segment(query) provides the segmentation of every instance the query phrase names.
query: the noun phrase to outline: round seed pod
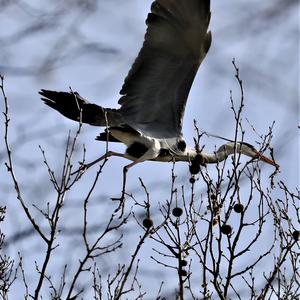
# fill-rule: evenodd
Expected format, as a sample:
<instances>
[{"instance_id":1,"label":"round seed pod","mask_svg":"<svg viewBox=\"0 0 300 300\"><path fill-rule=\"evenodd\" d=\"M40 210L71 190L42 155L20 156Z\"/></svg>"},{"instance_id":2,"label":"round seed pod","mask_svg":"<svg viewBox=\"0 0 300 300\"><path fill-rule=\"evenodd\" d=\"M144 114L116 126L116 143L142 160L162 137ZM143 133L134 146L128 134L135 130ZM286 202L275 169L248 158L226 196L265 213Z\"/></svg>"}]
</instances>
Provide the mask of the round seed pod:
<instances>
[{"instance_id":1,"label":"round seed pod","mask_svg":"<svg viewBox=\"0 0 300 300\"><path fill-rule=\"evenodd\" d=\"M191 184L194 184L196 180L194 177L191 177L189 180Z\"/></svg>"},{"instance_id":2,"label":"round seed pod","mask_svg":"<svg viewBox=\"0 0 300 300\"><path fill-rule=\"evenodd\" d=\"M225 224L221 226L221 233L222 233L226 235L230 235L232 232L232 227L229 225Z\"/></svg>"},{"instance_id":3,"label":"round seed pod","mask_svg":"<svg viewBox=\"0 0 300 300\"><path fill-rule=\"evenodd\" d=\"M188 262L184 259L183 259L181 260L180 261L180 266L184 267L187 266Z\"/></svg>"},{"instance_id":4,"label":"round seed pod","mask_svg":"<svg viewBox=\"0 0 300 300\"><path fill-rule=\"evenodd\" d=\"M200 165L192 162L190 166L189 167L190 173L193 175L195 175L199 173L200 171Z\"/></svg>"},{"instance_id":5,"label":"round seed pod","mask_svg":"<svg viewBox=\"0 0 300 300\"><path fill-rule=\"evenodd\" d=\"M186 275L187 277L187 273L188 274L186 270L182 269L180 269L179 272L180 275L185 277Z\"/></svg>"},{"instance_id":6,"label":"round seed pod","mask_svg":"<svg viewBox=\"0 0 300 300\"><path fill-rule=\"evenodd\" d=\"M153 222L152 219L148 218L145 218L143 221L143 226L148 229L152 227L153 226Z\"/></svg>"},{"instance_id":7,"label":"round seed pod","mask_svg":"<svg viewBox=\"0 0 300 300\"><path fill-rule=\"evenodd\" d=\"M242 213L244 210L244 206L240 203L236 203L238 204L235 204L233 208L236 213Z\"/></svg>"},{"instance_id":8,"label":"round seed pod","mask_svg":"<svg viewBox=\"0 0 300 300\"><path fill-rule=\"evenodd\" d=\"M181 216L183 212L182 208L178 207L176 207L172 210L172 214L176 217L180 217Z\"/></svg>"},{"instance_id":9,"label":"round seed pod","mask_svg":"<svg viewBox=\"0 0 300 300\"><path fill-rule=\"evenodd\" d=\"M300 231L299 230L295 230L292 234L293 237L295 241L298 241L300 237Z\"/></svg>"}]
</instances>

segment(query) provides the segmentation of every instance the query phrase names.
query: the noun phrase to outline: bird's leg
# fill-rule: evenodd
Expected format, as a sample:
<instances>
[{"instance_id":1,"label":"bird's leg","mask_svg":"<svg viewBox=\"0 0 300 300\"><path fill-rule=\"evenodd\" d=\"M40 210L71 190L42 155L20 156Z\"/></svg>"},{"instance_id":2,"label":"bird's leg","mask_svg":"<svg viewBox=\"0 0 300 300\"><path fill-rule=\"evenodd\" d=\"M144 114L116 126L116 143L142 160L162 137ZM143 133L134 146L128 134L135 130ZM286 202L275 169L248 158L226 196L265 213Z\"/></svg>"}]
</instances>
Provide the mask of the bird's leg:
<instances>
[{"instance_id":1,"label":"bird's leg","mask_svg":"<svg viewBox=\"0 0 300 300\"><path fill-rule=\"evenodd\" d=\"M124 157L124 154L116 152L110 151L107 152L99 158L87 164L81 163L80 164L81 166L77 170L70 174L73 175L79 172L82 173L83 173L92 166L97 163L103 160L112 156Z\"/></svg>"},{"instance_id":2,"label":"bird's leg","mask_svg":"<svg viewBox=\"0 0 300 300\"><path fill-rule=\"evenodd\" d=\"M132 167L139 163L143 162L147 160L155 159L159 154L159 150L150 148L146 153L139 158L127 165L123 168L123 180L122 193L120 198L112 198L112 200L116 200L120 201L119 207L115 210L118 211L120 208L121 210L121 216L123 215L124 209L124 203L126 191L125 192L126 186L126 178L128 170Z\"/></svg>"},{"instance_id":3,"label":"bird's leg","mask_svg":"<svg viewBox=\"0 0 300 300\"><path fill-rule=\"evenodd\" d=\"M123 172L123 182L122 186L121 197L119 198L110 198L114 201L120 201L118 208L114 211L116 212L121 209L121 215L119 216L122 216L124 211L124 204L126 189L126 183L127 173L129 169L130 168L139 163L144 161L145 160L138 159L137 160L125 166L124 165Z\"/></svg>"}]
</instances>

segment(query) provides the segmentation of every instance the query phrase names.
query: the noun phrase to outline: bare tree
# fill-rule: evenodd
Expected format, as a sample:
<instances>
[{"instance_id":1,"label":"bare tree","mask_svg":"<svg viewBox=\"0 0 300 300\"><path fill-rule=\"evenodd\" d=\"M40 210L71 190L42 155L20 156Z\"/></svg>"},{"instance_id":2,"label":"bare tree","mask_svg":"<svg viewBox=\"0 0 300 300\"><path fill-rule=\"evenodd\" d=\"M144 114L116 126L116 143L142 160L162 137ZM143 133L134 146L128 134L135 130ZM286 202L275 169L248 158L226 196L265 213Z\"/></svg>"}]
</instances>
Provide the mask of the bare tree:
<instances>
[{"instance_id":1,"label":"bare tree","mask_svg":"<svg viewBox=\"0 0 300 300\"><path fill-rule=\"evenodd\" d=\"M46 110L32 110L39 105L28 102L44 82L55 84L63 81L61 73L74 65L70 74L77 76L76 85L98 95L99 90L109 90L107 82L114 80L122 71L116 58L133 59L136 53L123 40L122 44L106 39L107 35L85 29L86 21L104 27L103 32L115 28L116 19L125 18L122 27L142 39L143 32L132 21L133 11L127 12L125 8L134 8L130 1L45 1L42 5L24 0L0 1L0 27L4 29L0 34L0 73L5 75L6 97L3 76L1 82L4 118L3 129L4 143L0 143L1 183L0 296L5 299L190 299L299 299L299 188L292 188L297 179L293 177L297 168L287 166L297 159L290 158L293 147L288 147L298 134L296 128L299 91L296 87L299 73L296 62L299 50L299 27L296 22L298 1L244 1L235 1L228 7L225 2L221 4L221 21L213 31L214 43L213 82L205 78L209 90L214 91L219 82L233 77L229 62L237 54L242 76L238 73L229 104L234 115L213 108L214 116L210 116L210 124L217 124L220 117L225 118L237 140L245 140L252 135L261 151L280 158L283 176L253 161L246 161L237 154L216 166L190 166L190 174L178 164L173 165L168 177L152 175L153 180L147 180L147 164L138 185L130 176L127 183L133 185L126 197L124 214L121 218L117 203L109 199L121 190L117 178L119 172L112 167L113 160L104 160L97 170L83 174L71 175L78 167L77 160L85 161L94 146L84 146L86 133L80 123L69 135L64 123L55 124L47 119ZM280 106L284 125L279 133L273 123L266 132L256 131L257 123L247 120L249 103L243 99L243 84L240 77L246 82L245 90L246 98L254 98L265 113L272 114L270 107ZM113 63L105 82L89 75L84 66L97 71L105 67L103 63ZM209 146L206 137L202 135L197 122L194 129L195 145L199 150ZM214 26L216 14L213 10L211 22ZM222 134L221 128L216 126L213 130ZM40 149L38 154L33 155L34 149ZM267 98L273 101L263 105ZM112 190L103 189L108 184ZM74 84L68 78L67 85ZM236 44L243 45L237 50Z\"/></svg>"},{"instance_id":2,"label":"bare tree","mask_svg":"<svg viewBox=\"0 0 300 300\"><path fill-rule=\"evenodd\" d=\"M68 264L67 259L63 259L61 272L52 273L49 261L56 261L58 248L62 247L65 240L60 231L60 224L64 221L63 212L68 193L82 180L83 173L77 172L73 173L73 154L81 129L81 122L73 138L68 138L61 175L57 176L48 162L45 151L41 149L45 165L57 199L42 206L33 205L45 222L37 221L30 207L30 201L24 199L21 186L15 172L12 152L9 142L9 120L8 101L4 88L4 80L2 76L1 90L4 101L5 132L4 137L8 161L6 165L12 179L19 202L45 250L40 261L35 263L36 279L29 283L26 277L32 272L32 268L24 268L22 262L27 259L20 254L20 279L24 284L24 291L18 295L24 295L25 299L38 299L48 297L52 299L84 299L92 297L96 299L119 299L128 298L147 299L146 285L142 270L147 268L143 260L151 258L161 272L169 272L178 278L172 280L173 289L164 290L164 282L153 282L152 289L156 284L157 294L156 299L166 298L187 299L272 299L275 295L279 299L295 299L299 297L299 271L297 265L299 258L299 233L297 229L300 219L298 203L300 199L299 191L291 192L284 182L276 182L276 172L270 175L269 185L265 186L261 169L257 162L251 161L242 164L240 155L234 154L232 159L216 165L215 170L205 166L200 168L190 165L191 177L188 184L179 183L173 166L169 199L159 202L157 208L151 200L151 194L141 178L140 183L145 195L139 194L137 199L132 193L126 196L125 214L120 214L121 207L111 208L109 216L96 233L90 233L89 217L91 209L90 205L96 185L100 179L107 159L101 164L83 200L81 227L81 252L73 266ZM124 264L114 263L113 257L118 257L127 238L124 232L128 223L135 223L136 229L133 238L136 242L130 257ZM237 81L240 88L241 98L239 105L235 104L231 95L231 103L236 125L235 140L244 136L242 116L244 93L238 69L234 63ZM9 289L16 279L17 273L12 277L13 267L12 261L4 256L1 291L4 299L8 299ZM272 136L272 127L270 132L260 138L261 151L269 150ZM200 148L201 134L196 126L195 147ZM109 267L105 270L102 266L103 260L110 260ZM153 251L145 251L145 244L151 245ZM199 195L195 189L198 184L203 188ZM85 148L83 148L83 162L85 158Z\"/></svg>"},{"instance_id":3,"label":"bare tree","mask_svg":"<svg viewBox=\"0 0 300 300\"><path fill-rule=\"evenodd\" d=\"M18 268L15 265L15 261L10 257L0 252L0 298L4 300L9 298L9 291L10 289L17 277L17 272ZM5 235L0 228L0 250L2 250L4 245L5 239ZM0 223L4 221L5 218L6 208L1 206L0 209ZM22 264L20 260L19 266L22 268Z\"/></svg>"}]
</instances>

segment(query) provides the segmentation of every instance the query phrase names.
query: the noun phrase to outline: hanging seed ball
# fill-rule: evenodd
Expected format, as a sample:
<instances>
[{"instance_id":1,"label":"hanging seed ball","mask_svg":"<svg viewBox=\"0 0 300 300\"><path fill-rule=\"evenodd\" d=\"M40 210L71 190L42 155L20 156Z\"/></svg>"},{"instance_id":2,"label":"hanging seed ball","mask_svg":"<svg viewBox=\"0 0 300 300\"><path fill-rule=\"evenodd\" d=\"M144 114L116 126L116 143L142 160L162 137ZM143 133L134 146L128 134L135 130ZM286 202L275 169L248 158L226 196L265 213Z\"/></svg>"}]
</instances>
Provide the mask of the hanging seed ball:
<instances>
[{"instance_id":1,"label":"hanging seed ball","mask_svg":"<svg viewBox=\"0 0 300 300\"><path fill-rule=\"evenodd\" d=\"M221 232L226 235L227 235L231 234L232 230L232 227L229 225L225 224L221 226Z\"/></svg>"},{"instance_id":2,"label":"hanging seed ball","mask_svg":"<svg viewBox=\"0 0 300 300\"><path fill-rule=\"evenodd\" d=\"M152 219L148 218L145 218L143 221L143 226L148 229L152 227L153 226L153 222Z\"/></svg>"},{"instance_id":3,"label":"hanging seed ball","mask_svg":"<svg viewBox=\"0 0 300 300\"><path fill-rule=\"evenodd\" d=\"M179 275L184 276L184 277L188 275L186 274L188 274L186 270L182 269L179 270Z\"/></svg>"},{"instance_id":4,"label":"hanging seed ball","mask_svg":"<svg viewBox=\"0 0 300 300\"><path fill-rule=\"evenodd\" d=\"M191 184L194 184L196 180L194 177L191 177L189 180Z\"/></svg>"},{"instance_id":5,"label":"hanging seed ball","mask_svg":"<svg viewBox=\"0 0 300 300\"><path fill-rule=\"evenodd\" d=\"M300 231L299 230L295 230L292 234L293 238L297 241L299 240L300 236Z\"/></svg>"},{"instance_id":6,"label":"hanging seed ball","mask_svg":"<svg viewBox=\"0 0 300 300\"><path fill-rule=\"evenodd\" d=\"M180 207L176 207L172 210L172 214L176 217L180 217L182 215L183 211Z\"/></svg>"},{"instance_id":7,"label":"hanging seed ball","mask_svg":"<svg viewBox=\"0 0 300 300\"><path fill-rule=\"evenodd\" d=\"M193 162L192 162L190 166L189 167L190 173L193 175L195 175L199 173L200 171L200 165Z\"/></svg>"},{"instance_id":8,"label":"hanging seed ball","mask_svg":"<svg viewBox=\"0 0 300 300\"><path fill-rule=\"evenodd\" d=\"M180 259L180 266L184 267L187 266L188 262L186 260L182 259L181 261Z\"/></svg>"},{"instance_id":9,"label":"hanging seed ball","mask_svg":"<svg viewBox=\"0 0 300 300\"><path fill-rule=\"evenodd\" d=\"M236 213L242 213L244 210L244 206L240 203L238 203L234 205L234 208L233 208Z\"/></svg>"}]
</instances>

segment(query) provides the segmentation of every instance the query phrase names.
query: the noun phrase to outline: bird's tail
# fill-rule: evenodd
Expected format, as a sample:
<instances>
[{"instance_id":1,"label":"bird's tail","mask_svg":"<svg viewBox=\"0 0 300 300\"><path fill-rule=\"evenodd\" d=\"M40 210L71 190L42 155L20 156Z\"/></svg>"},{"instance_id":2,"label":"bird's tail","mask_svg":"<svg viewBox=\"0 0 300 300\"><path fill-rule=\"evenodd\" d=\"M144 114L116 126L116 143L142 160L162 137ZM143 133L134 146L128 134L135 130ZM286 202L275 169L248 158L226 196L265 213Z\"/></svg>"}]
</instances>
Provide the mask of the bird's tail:
<instances>
[{"instance_id":1,"label":"bird's tail","mask_svg":"<svg viewBox=\"0 0 300 300\"><path fill-rule=\"evenodd\" d=\"M104 108L98 105L90 103L83 98L76 92L61 92L46 90L42 89L39 93L42 97L41 99L43 100L45 104L56 110L66 117L73 120L77 121L81 121L88 124L98 126L117 126L122 124L122 117L120 113L117 109L110 109Z\"/></svg>"}]
</instances>

